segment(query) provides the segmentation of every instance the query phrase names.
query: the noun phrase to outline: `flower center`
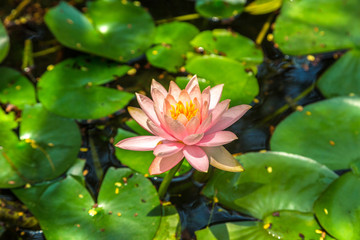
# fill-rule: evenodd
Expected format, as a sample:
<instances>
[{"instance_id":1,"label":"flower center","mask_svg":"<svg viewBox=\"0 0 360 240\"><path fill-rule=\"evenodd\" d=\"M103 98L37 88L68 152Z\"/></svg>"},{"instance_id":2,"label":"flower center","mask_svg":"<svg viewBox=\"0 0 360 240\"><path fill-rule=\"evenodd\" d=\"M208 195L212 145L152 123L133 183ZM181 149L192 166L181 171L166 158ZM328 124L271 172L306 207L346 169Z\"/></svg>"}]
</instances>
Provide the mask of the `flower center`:
<instances>
[{"instance_id":1,"label":"flower center","mask_svg":"<svg viewBox=\"0 0 360 240\"><path fill-rule=\"evenodd\" d=\"M173 105L171 105L171 111L170 109L171 117L176 120L180 114L183 114L189 120L195 116L198 110L195 105L192 101L188 102L187 101L185 106L180 100L175 106Z\"/></svg>"}]
</instances>

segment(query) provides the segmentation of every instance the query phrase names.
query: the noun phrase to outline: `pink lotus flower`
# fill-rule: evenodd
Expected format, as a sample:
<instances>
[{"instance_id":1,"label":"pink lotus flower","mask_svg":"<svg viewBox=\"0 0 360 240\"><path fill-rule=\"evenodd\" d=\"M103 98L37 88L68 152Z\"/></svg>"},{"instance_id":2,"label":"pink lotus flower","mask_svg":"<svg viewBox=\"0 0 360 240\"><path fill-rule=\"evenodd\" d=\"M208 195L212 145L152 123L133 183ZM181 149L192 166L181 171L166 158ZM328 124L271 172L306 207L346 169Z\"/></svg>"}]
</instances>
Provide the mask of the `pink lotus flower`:
<instances>
[{"instance_id":1,"label":"pink lotus flower","mask_svg":"<svg viewBox=\"0 0 360 240\"><path fill-rule=\"evenodd\" d=\"M150 175L160 174L174 167L185 157L190 164L197 170L203 172L207 172L209 167L209 162L213 166L223 170L236 172L244 170L238 162L222 145L229 143L237 138L235 134L229 131L223 131L243 116L252 107L248 105L241 105L229 108L230 99L219 102L223 88L223 83L212 88L208 87L201 92L196 75L189 82L184 90L180 89L175 82L171 81L168 92L159 82L153 80L151 87L151 93L153 100L141 94L136 94L139 104L141 108L129 107L128 110L134 120L154 136L139 136L125 139L116 144L117 147L129 150L144 151L153 151L155 158L149 169Z\"/></svg>"}]
</instances>

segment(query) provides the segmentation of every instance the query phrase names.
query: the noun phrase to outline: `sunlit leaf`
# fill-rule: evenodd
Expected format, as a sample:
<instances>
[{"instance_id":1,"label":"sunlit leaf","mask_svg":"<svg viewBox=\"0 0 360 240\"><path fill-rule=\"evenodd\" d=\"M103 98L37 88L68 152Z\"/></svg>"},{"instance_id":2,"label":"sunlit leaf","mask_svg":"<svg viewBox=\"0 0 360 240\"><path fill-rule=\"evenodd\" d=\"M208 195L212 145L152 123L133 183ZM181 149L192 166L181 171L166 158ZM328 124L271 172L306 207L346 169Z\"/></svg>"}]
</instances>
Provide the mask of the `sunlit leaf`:
<instances>
[{"instance_id":1,"label":"sunlit leaf","mask_svg":"<svg viewBox=\"0 0 360 240\"><path fill-rule=\"evenodd\" d=\"M162 213L161 212L160 204L156 190L149 180L138 174L128 169L116 169L110 168L107 173L101 187L96 205L87 189L71 176L69 176L62 180L52 183L46 183L39 186L34 186L28 189L15 189L14 192L20 200L26 204L39 221L46 238L50 240L55 239L120 239L153 239L160 223Z\"/></svg>"},{"instance_id":2,"label":"sunlit leaf","mask_svg":"<svg viewBox=\"0 0 360 240\"><path fill-rule=\"evenodd\" d=\"M216 29L212 31L204 31L197 35L191 42L194 47L205 50L205 54L219 54L238 61L242 63L258 64L262 62L263 58L262 51L255 46L254 42L250 39L240 35L235 32L232 32L225 29Z\"/></svg>"},{"instance_id":3,"label":"sunlit leaf","mask_svg":"<svg viewBox=\"0 0 360 240\"><path fill-rule=\"evenodd\" d=\"M16 106L21 109L23 109L25 104L31 105L36 103L35 90L34 86L30 82L28 79L18 72L10 68L4 67L0 67L0 74L2 77L0 85L0 101L3 103L10 103Z\"/></svg>"},{"instance_id":4,"label":"sunlit leaf","mask_svg":"<svg viewBox=\"0 0 360 240\"><path fill-rule=\"evenodd\" d=\"M184 58L187 51L191 50L191 46L189 42L199 31L194 25L184 22L173 22L171 23L166 23L158 26L156 30L156 34L154 42L155 46L151 48L146 51L146 55L148 59L151 64L157 67L163 68L171 72L177 72L182 65L184 64L185 60Z\"/></svg>"},{"instance_id":5,"label":"sunlit leaf","mask_svg":"<svg viewBox=\"0 0 360 240\"><path fill-rule=\"evenodd\" d=\"M300 156L284 153L269 152L267 153L250 153L238 156L237 158L243 166L245 171L241 173L233 173L217 170L204 188L203 193L208 197L212 198L216 196L221 204L238 211L255 217L261 219L267 215L276 211L283 210L294 210L304 212L311 212L314 202L320 194L337 176L327 168L308 158Z\"/></svg>"},{"instance_id":6,"label":"sunlit leaf","mask_svg":"<svg viewBox=\"0 0 360 240\"><path fill-rule=\"evenodd\" d=\"M9 41L9 38L6 30L4 26L0 20L0 64L7 55L10 47Z\"/></svg>"},{"instance_id":7,"label":"sunlit leaf","mask_svg":"<svg viewBox=\"0 0 360 240\"><path fill-rule=\"evenodd\" d=\"M246 2L246 0L196 0L196 6L195 4L196 11L202 15L203 16L209 18L215 17L220 18L229 18L236 15L241 13L243 9Z\"/></svg>"},{"instance_id":8,"label":"sunlit leaf","mask_svg":"<svg viewBox=\"0 0 360 240\"><path fill-rule=\"evenodd\" d=\"M336 170L349 168L351 163L360 161L360 131L359 127L360 111L360 99L355 97L339 97L337 98L329 99L306 106L303 111L294 113L288 117L278 125L271 139L271 149L277 151L282 151L302 155L313 159L327 166L331 169Z\"/></svg>"},{"instance_id":9,"label":"sunlit leaf","mask_svg":"<svg viewBox=\"0 0 360 240\"><path fill-rule=\"evenodd\" d=\"M74 59L68 59L56 65L52 70L45 72L42 76L38 86L39 92L39 99L49 111L53 112L61 116L82 119L94 119L104 117L117 111L124 107L131 99L134 95L124 91L120 91L116 89L108 88L101 85L111 81L118 77L125 75L130 68L129 66L112 64L108 63L92 58L78 58Z\"/></svg>"},{"instance_id":10,"label":"sunlit leaf","mask_svg":"<svg viewBox=\"0 0 360 240\"><path fill-rule=\"evenodd\" d=\"M360 95L360 67L360 51L354 49L346 53L329 68L320 78L318 82L318 86L321 91L326 97L343 96L351 95L353 94Z\"/></svg>"},{"instance_id":11,"label":"sunlit leaf","mask_svg":"<svg viewBox=\"0 0 360 240\"><path fill-rule=\"evenodd\" d=\"M251 102L258 93L259 89L257 80L252 72L246 72L244 66L239 62L229 58L214 55L210 56L196 57L186 62L186 70L203 78L210 82L212 86L220 84L225 84L222 96L223 99L231 99L231 105L237 105Z\"/></svg>"},{"instance_id":12,"label":"sunlit leaf","mask_svg":"<svg viewBox=\"0 0 360 240\"><path fill-rule=\"evenodd\" d=\"M352 48L359 46L360 30L358 26L358 18L360 11L357 0L320 0L316 1L308 0L285 0L281 9L281 13L277 19L274 33L275 41L284 53L296 55L326 52L335 50Z\"/></svg>"},{"instance_id":13,"label":"sunlit leaf","mask_svg":"<svg viewBox=\"0 0 360 240\"><path fill-rule=\"evenodd\" d=\"M0 150L0 188L8 188L20 186L29 183L43 181L55 178L61 175L74 163L80 147L81 142L79 129L73 120L62 118L47 111L39 104L32 107L26 106L21 116L22 120L20 126L19 141L17 135L12 130L16 125L14 120L10 121L9 115L5 115L1 110L1 119L0 146L3 146Z\"/></svg>"},{"instance_id":14,"label":"sunlit leaf","mask_svg":"<svg viewBox=\"0 0 360 240\"><path fill-rule=\"evenodd\" d=\"M315 203L314 209L317 217L320 223L329 234L333 235L336 239L343 240L354 240L359 239L360 233L359 225L360 223L360 177L357 175L350 172L343 175L331 184Z\"/></svg>"},{"instance_id":15,"label":"sunlit leaf","mask_svg":"<svg viewBox=\"0 0 360 240\"><path fill-rule=\"evenodd\" d=\"M154 23L150 15L140 6L130 1L120 1L99 0L88 2L87 13L87 17L64 1L60 2L59 5L49 10L45 16L45 22L57 39L64 45L70 48L98 55L122 62L126 62L141 55L151 44L155 27Z\"/></svg>"},{"instance_id":16,"label":"sunlit leaf","mask_svg":"<svg viewBox=\"0 0 360 240\"><path fill-rule=\"evenodd\" d=\"M255 15L266 14L274 11L280 8L283 0L255 0L245 7L245 11L251 13L249 14Z\"/></svg>"},{"instance_id":17,"label":"sunlit leaf","mask_svg":"<svg viewBox=\"0 0 360 240\"><path fill-rule=\"evenodd\" d=\"M181 231L180 221L180 217L176 209L173 205L169 205L163 204L162 207L162 216L159 228L154 239L155 240L171 240L180 239Z\"/></svg>"}]
</instances>

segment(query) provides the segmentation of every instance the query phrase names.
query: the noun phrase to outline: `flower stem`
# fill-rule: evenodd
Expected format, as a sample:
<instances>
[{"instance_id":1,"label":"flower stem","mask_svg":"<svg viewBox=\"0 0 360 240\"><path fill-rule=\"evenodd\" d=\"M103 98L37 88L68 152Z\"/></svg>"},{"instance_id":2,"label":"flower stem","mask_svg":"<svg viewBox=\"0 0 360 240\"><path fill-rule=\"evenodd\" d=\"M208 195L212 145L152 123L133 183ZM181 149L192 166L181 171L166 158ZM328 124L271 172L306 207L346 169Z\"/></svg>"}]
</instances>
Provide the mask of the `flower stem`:
<instances>
[{"instance_id":1,"label":"flower stem","mask_svg":"<svg viewBox=\"0 0 360 240\"><path fill-rule=\"evenodd\" d=\"M164 178L160 185L158 193L161 200L163 200L166 194L168 188L175 174L178 170L182 164L184 160L181 160L176 166L169 170L167 174Z\"/></svg>"}]
</instances>

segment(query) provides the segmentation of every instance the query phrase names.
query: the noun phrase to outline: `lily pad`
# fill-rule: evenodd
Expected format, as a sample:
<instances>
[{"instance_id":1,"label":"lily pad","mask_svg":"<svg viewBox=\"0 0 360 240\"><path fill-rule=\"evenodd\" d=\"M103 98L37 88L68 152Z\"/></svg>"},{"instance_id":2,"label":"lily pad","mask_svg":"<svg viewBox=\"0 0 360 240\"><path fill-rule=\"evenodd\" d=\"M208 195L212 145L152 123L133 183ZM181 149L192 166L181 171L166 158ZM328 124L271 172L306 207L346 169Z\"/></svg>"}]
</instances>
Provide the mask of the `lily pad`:
<instances>
[{"instance_id":1,"label":"lily pad","mask_svg":"<svg viewBox=\"0 0 360 240\"><path fill-rule=\"evenodd\" d=\"M39 104L32 107L26 106L23 111L20 127L19 140L16 134L12 130L17 124L10 116L5 114L1 111L0 118L1 130L0 134L1 138L0 143L1 148L0 161L0 188L10 188L20 186L26 183L31 183L53 179L61 175L74 163L80 147L81 141L80 133L76 124L73 120L60 117L47 111Z\"/></svg>"},{"instance_id":2,"label":"lily pad","mask_svg":"<svg viewBox=\"0 0 360 240\"><path fill-rule=\"evenodd\" d=\"M197 35L191 42L192 46L198 48L204 49L206 54L220 54L232 59L239 61L244 64L260 64L263 60L263 56L262 51L255 46L254 42L250 39L240 35L235 32L232 32L225 29L216 29L211 31L204 31Z\"/></svg>"},{"instance_id":3,"label":"lily pad","mask_svg":"<svg viewBox=\"0 0 360 240\"><path fill-rule=\"evenodd\" d=\"M38 85L39 95L39 99L48 110L61 116L80 119L95 119L107 116L122 108L132 99L134 95L126 92L102 86L101 85L114 80L115 76L118 77L125 75L130 68L129 66L112 64L104 62L98 59L90 58L77 58L75 59L68 59L58 64L51 70L44 73Z\"/></svg>"},{"instance_id":4,"label":"lily pad","mask_svg":"<svg viewBox=\"0 0 360 240\"><path fill-rule=\"evenodd\" d=\"M360 51L354 49L347 52L328 69L320 78L318 82L318 86L322 93L328 98L337 96L360 95L360 68L359 70L360 62Z\"/></svg>"},{"instance_id":5,"label":"lily pad","mask_svg":"<svg viewBox=\"0 0 360 240\"><path fill-rule=\"evenodd\" d=\"M277 19L274 33L275 41L283 52L287 54L298 55L327 52L342 49L353 48L360 45L360 29L357 22L360 11L357 0L350 0L346 1L340 0L320 0L316 1L308 0L295 1L289 0L285 0L281 9L281 13Z\"/></svg>"},{"instance_id":6,"label":"lily pad","mask_svg":"<svg viewBox=\"0 0 360 240\"><path fill-rule=\"evenodd\" d=\"M46 239L120 239L153 239L158 229L162 215L161 211L160 204L156 190L149 180L138 174L128 169L116 169L110 168L107 173L102 184L96 204L87 189L71 176L69 176L62 180L54 183L45 183L39 186L34 186L28 189L14 189L13 191L20 200L26 204L39 221L41 227L44 232Z\"/></svg>"},{"instance_id":7,"label":"lily pad","mask_svg":"<svg viewBox=\"0 0 360 240\"><path fill-rule=\"evenodd\" d=\"M196 232L197 239L200 240L204 239L241 240L263 240L286 239L319 239L321 235L320 227L314 217L313 213L305 213L294 211L277 211L265 217L263 222L252 221L244 222L231 222L223 224L214 225L208 228ZM333 239L328 236L326 236L322 239Z\"/></svg>"},{"instance_id":8,"label":"lily pad","mask_svg":"<svg viewBox=\"0 0 360 240\"><path fill-rule=\"evenodd\" d=\"M359 162L360 158L360 127L359 123L360 115L360 98L353 97L338 97L308 105L300 112L293 113L278 125L271 139L271 149L275 151L282 151L302 155L313 159L325 165L334 170L345 169L349 168L351 163Z\"/></svg>"},{"instance_id":9,"label":"lily pad","mask_svg":"<svg viewBox=\"0 0 360 240\"><path fill-rule=\"evenodd\" d=\"M180 217L176 209L173 205L168 204L165 202L162 206L162 216L159 229L154 239L152 240L173 240L180 239L181 231L180 221Z\"/></svg>"},{"instance_id":10,"label":"lily pad","mask_svg":"<svg viewBox=\"0 0 360 240\"><path fill-rule=\"evenodd\" d=\"M215 170L214 175L206 185L203 192L209 198L217 197L220 203L230 208L262 220L267 215L279 210L294 210L304 212L311 212L314 202L321 193L331 182L337 178L337 175L327 168L311 159L286 153L266 152L268 153L249 153L237 157L244 167L245 171L241 173L233 173Z\"/></svg>"},{"instance_id":11,"label":"lily pad","mask_svg":"<svg viewBox=\"0 0 360 240\"><path fill-rule=\"evenodd\" d=\"M240 63L230 58L212 55L213 56L196 57L186 62L186 70L203 78L210 82L212 86L220 84L225 84L224 90L222 94L222 99L232 99L231 105L245 104L250 103L259 92L259 88L257 80L252 72L246 72L244 66Z\"/></svg>"},{"instance_id":12,"label":"lily pad","mask_svg":"<svg viewBox=\"0 0 360 240\"><path fill-rule=\"evenodd\" d=\"M196 11L202 15L203 16L209 18L215 17L220 18L229 18L236 15L241 13L243 9L246 2L246 0L196 0L196 6L195 4Z\"/></svg>"},{"instance_id":13,"label":"lily pad","mask_svg":"<svg viewBox=\"0 0 360 240\"><path fill-rule=\"evenodd\" d=\"M9 51L10 44L9 43L9 38L6 30L4 26L0 20L0 64L7 55Z\"/></svg>"},{"instance_id":14,"label":"lily pad","mask_svg":"<svg viewBox=\"0 0 360 240\"><path fill-rule=\"evenodd\" d=\"M191 50L192 48L189 42L199 31L195 26L189 23L183 22L174 22L170 23L166 23L158 26L156 30L156 35L153 44L157 44L151 48L146 51L146 55L150 63L154 66L165 69L171 72L177 72L181 66L183 66L185 59L186 52Z\"/></svg>"},{"instance_id":15,"label":"lily pad","mask_svg":"<svg viewBox=\"0 0 360 240\"><path fill-rule=\"evenodd\" d=\"M152 151L134 151L117 148L116 147L115 152L116 157L121 161L122 165L123 164L134 170L147 176L149 176L149 168L151 164L155 157ZM119 128L116 136L114 140L116 143L126 138L138 136L137 134L127 131L123 129ZM187 172L192 168L188 162L184 161L179 170L175 176L181 175ZM156 176L158 177L165 177L166 173Z\"/></svg>"},{"instance_id":16,"label":"lily pad","mask_svg":"<svg viewBox=\"0 0 360 240\"><path fill-rule=\"evenodd\" d=\"M26 104L32 105L36 103L35 89L29 80L20 73L10 68L4 67L0 67L0 74L2 77L0 88L0 101L3 103L10 103L16 106L22 110Z\"/></svg>"},{"instance_id":17,"label":"lily pad","mask_svg":"<svg viewBox=\"0 0 360 240\"><path fill-rule=\"evenodd\" d=\"M120 1L99 0L88 3L86 16L76 9L64 1L60 2L59 5L49 10L45 16L45 22L58 41L69 48L94 54L122 62L126 62L143 54L152 42L155 26L150 14L143 8L134 2L130 1Z\"/></svg>"},{"instance_id":18,"label":"lily pad","mask_svg":"<svg viewBox=\"0 0 360 240\"><path fill-rule=\"evenodd\" d=\"M355 240L359 239L360 233L359 224L360 226L360 177L352 172L348 172L333 182L319 198L315 203L314 208L317 217L320 223L329 234L333 235L336 239L343 240Z\"/></svg>"}]
</instances>

